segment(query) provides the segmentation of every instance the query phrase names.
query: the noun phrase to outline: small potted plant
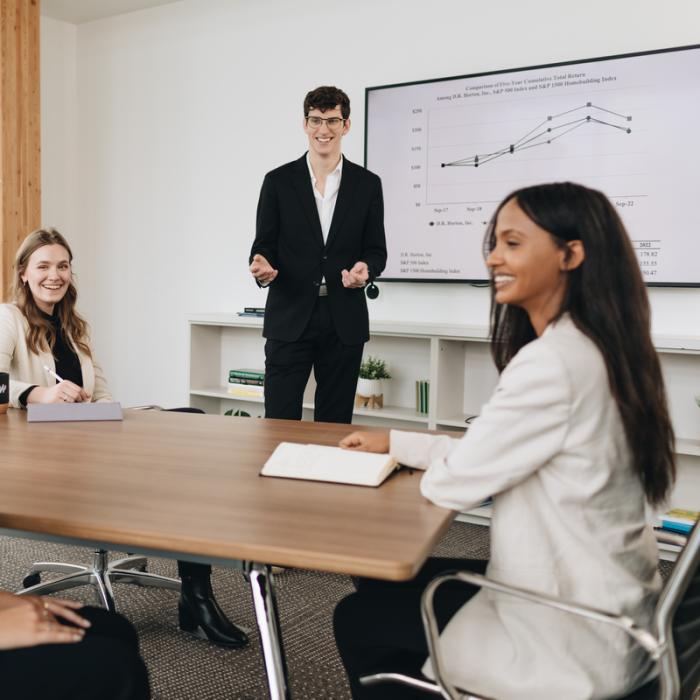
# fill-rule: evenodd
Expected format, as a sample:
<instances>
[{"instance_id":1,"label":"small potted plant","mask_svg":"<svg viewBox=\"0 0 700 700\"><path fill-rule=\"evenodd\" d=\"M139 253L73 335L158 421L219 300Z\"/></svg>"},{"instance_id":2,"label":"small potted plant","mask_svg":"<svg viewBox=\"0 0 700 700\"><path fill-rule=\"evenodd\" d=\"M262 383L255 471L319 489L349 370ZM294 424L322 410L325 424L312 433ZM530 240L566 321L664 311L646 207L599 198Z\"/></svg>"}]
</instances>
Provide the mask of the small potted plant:
<instances>
[{"instance_id":1,"label":"small potted plant","mask_svg":"<svg viewBox=\"0 0 700 700\"><path fill-rule=\"evenodd\" d=\"M356 393L356 405L371 408L379 408L383 407L383 380L392 378L385 363L386 361L370 356L360 365L359 375Z\"/></svg>"}]
</instances>

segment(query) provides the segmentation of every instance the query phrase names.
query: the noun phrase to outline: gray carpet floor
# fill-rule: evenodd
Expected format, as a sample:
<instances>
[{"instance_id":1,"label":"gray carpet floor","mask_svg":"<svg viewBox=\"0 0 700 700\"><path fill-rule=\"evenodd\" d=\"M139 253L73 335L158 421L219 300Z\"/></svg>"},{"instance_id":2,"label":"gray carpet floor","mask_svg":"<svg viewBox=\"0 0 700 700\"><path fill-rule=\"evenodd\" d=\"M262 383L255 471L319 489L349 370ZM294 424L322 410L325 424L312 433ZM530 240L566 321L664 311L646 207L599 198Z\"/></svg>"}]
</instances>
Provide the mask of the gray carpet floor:
<instances>
[{"instance_id":1,"label":"gray carpet floor","mask_svg":"<svg viewBox=\"0 0 700 700\"><path fill-rule=\"evenodd\" d=\"M249 588L242 574L234 570L215 568L212 579L216 595L224 609L236 623L252 629L251 644L241 650L224 650L179 631L177 627L177 596L176 592L118 584L114 586L118 609L133 622L140 636L142 653L150 671L154 700L258 700L266 697L263 669ZM334 646L331 622L334 605L354 589L348 576L298 570L288 570L275 577L280 616L293 696L305 700L346 700L350 698L343 669ZM14 591L20 586L22 577L33 561L40 560L86 563L91 560L91 550L31 540L0 537L0 587ZM436 555L451 557L488 558L488 528L456 522L436 548ZM174 561L150 558L149 571L171 576L177 575ZM95 601L87 588L66 592L64 596L91 603ZM662 562L662 574L671 568ZM111 555L116 558L124 554L115 552Z\"/></svg>"}]
</instances>

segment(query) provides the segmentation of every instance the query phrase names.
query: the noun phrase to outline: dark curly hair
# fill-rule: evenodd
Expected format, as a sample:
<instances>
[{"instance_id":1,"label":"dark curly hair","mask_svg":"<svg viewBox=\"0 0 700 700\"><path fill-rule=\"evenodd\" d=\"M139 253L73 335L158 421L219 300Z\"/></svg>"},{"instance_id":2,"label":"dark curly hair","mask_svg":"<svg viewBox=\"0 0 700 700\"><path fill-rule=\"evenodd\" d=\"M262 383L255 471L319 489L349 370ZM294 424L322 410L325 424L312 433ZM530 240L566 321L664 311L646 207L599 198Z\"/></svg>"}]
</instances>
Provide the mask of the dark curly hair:
<instances>
[{"instance_id":1,"label":"dark curly hair","mask_svg":"<svg viewBox=\"0 0 700 700\"><path fill-rule=\"evenodd\" d=\"M350 115L350 100L345 92L333 86L321 86L307 93L304 102L304 116L307 117L311 109L319 109L322 113L339 106L343 119L348 119Z\"/></svg>"}]
</instances>

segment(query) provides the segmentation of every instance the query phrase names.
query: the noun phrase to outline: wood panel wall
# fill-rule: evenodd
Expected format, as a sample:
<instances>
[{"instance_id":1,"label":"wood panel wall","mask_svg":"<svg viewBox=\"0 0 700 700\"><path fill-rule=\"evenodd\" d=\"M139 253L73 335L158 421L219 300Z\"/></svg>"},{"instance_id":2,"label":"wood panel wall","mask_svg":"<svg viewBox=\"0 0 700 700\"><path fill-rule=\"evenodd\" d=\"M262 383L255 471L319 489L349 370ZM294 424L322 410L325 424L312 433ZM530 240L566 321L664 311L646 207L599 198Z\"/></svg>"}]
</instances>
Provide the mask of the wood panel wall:
<instances>
[{"instance_id":1,"label":"wood panel wall","mask_svg":"<svg viewBox=\"0 0 700 700\"><path fill-rule=\"evenodd\" d=\"M40 21L39 0L0 0L0 298L6 301L11 279L11 264L20 241L32 230L39 227L41 218L40 157L40 75L39 58L40 54L39 33Z\"/></svg>"}]
</instances>

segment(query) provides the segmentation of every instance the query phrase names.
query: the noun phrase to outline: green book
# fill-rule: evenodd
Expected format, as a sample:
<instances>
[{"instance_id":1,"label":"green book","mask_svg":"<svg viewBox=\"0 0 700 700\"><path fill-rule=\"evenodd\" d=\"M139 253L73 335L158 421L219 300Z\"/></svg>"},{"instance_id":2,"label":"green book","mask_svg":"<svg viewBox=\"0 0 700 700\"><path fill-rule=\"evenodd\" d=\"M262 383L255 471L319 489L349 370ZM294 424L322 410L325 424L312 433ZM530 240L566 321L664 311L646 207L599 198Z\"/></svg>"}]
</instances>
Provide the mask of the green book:
<instances>
[{"instance_id":1,"label":"green book","mask_svg":"<svg viewBox=\"0 0 700 700\"><path fill-rule=\"evenodd\" d=\"M230 381L236 378L251 379L264 380L265 375L264 370L243 368L241 369L233 369L229 371L229 381Z\"/></svg>"},{"instance_id":2,"label":"green book","mask_svg":"<svg viewBox=\"0 0 700 700\"><path fill-rule=\"evenodd\" d=\"M428 400L429 384L428 380L416 380L416 410L420 413L428 413Z\"/></svg>"}]
</instances>

